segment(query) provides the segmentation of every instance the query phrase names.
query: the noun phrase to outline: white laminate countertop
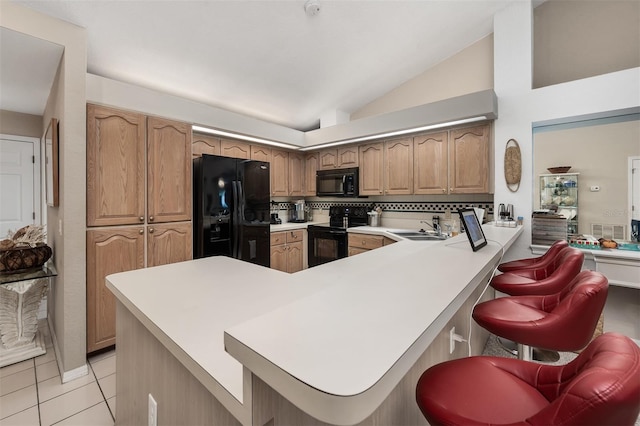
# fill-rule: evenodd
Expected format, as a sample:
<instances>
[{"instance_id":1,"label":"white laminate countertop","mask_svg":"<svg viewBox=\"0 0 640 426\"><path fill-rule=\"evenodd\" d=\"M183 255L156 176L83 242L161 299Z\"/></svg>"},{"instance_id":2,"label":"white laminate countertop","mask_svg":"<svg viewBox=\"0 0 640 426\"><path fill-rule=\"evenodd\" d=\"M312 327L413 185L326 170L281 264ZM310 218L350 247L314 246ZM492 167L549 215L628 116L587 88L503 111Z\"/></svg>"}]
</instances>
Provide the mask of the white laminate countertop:
<instances>
[{"instance_id":1,"label":"white laminate countertop","mask_svg":"<svg viewBox=\"0 0 640 426\"><path fill-rule=\"evenodd\" d=\"M243 366L258 375L270 386L311 415L327 422L339 424L355 423L367 417L382 402L446 323L443 313L454 314L482 278L496 267L502 254L522 232L522 228L501 228L485 225L484 229L489 245L478 252L472 252L465 234L440 242L401 241L366 253L290 274L224 257L213 257L110 275L106 285L116 296L218 400L242 422L250 418L250 407L243 406ZM352 230L387 232L379 228L360 227Z\"/></svg>"}]
</instances>

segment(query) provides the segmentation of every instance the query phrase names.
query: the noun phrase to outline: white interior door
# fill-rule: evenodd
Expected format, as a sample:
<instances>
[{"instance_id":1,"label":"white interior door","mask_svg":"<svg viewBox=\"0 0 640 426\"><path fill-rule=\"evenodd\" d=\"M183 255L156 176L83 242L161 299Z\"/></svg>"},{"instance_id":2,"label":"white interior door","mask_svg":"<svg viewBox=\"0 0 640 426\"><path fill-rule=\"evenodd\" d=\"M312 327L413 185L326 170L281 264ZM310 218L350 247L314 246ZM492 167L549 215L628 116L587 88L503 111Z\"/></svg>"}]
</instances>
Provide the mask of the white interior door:
<instances>
[{"instance_id":1,"label":"white interior door","mask_svg":"<svg viewBox=\"0 0 640 426\"><path fill-rule=\"evenodd\" d=\"M5 238L9 229L14 231L25 225L32 224L36 222L35 185L35 150L36 146L32 140L15 140L2 137L0 141L0 239Z\"/></svg>"}]
</instances>

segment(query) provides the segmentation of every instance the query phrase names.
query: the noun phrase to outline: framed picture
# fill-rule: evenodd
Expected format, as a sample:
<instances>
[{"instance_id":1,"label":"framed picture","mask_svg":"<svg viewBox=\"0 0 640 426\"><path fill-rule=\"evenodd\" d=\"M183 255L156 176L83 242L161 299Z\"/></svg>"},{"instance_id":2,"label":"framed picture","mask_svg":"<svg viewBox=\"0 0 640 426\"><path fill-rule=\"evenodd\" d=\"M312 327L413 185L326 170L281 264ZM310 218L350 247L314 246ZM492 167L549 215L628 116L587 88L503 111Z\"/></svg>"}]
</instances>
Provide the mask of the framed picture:
<instances>
[{"instance_id":1,"label":"framed picture","mask_svg":"<svg viewBox=\"0 0 640 426\"><path fill-rule=\"evenodd\" d=\"M52 118L43 137L44 141L45 151L46 186L46 201L48 206L55 207L59 206L59 162L58 155L59 151L58 130L58 121L56 118Z\"/></svg>"}]
</instances>

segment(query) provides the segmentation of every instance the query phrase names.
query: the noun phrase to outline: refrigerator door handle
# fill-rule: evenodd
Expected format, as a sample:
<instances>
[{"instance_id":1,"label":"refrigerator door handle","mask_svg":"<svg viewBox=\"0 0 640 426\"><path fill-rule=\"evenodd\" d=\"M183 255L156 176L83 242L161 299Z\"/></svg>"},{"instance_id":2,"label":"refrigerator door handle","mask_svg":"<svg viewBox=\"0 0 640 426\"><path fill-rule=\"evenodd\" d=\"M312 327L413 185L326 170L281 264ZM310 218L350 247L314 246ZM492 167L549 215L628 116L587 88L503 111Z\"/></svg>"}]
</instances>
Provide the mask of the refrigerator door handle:
<instances>
[{"instance_id":1,"label":"refrigerator door handle","mask_svg":"<svg viewBox=\"0 0 640 426\"><path fill-rule=\"evenodd\" d=\"M238 200L238 196L237 181L232 181L233 202L232 231L233 236L232 237L232 257L239 259L238 239L239 241L239 227Z\"/></svg>"},{"instance_id":2,"label":"refrigerator door handle","mask_svg":"<svg viewBox=\"0 0 640 426\"><path fill-rule=\"evenodd\" d=\"M238 203L236 208L238 221L237 222L237 240L238 244L237 251L237 258L243 260L243 242L244 235L241 235L242 231L241 231L245 223L245 205L244 194L242 185L242 181L237 181L236 183Z\"/></svg>"}]
</instances>

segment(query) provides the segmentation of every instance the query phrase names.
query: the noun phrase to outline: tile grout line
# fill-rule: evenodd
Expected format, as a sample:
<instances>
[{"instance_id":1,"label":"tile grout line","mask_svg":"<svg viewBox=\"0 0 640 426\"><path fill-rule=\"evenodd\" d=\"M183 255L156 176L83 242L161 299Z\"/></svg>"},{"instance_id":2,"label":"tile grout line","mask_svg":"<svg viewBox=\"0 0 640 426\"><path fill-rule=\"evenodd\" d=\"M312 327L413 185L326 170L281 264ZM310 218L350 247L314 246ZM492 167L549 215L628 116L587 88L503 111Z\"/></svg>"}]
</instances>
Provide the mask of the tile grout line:
<instances>
[{"instance_id":1,"label":"tile grout line","mask_svg":"<svg viewBox=\"0 0 640 426\"><path fill-rule=\"evenodd\" d=\"M92 363L88 360L87 361L96 381L96 383L100 391L100 392L109 412L115 424L115 417L111 410L103 391L98 378L94 371Z\"/></svg>"}]
</instances>

